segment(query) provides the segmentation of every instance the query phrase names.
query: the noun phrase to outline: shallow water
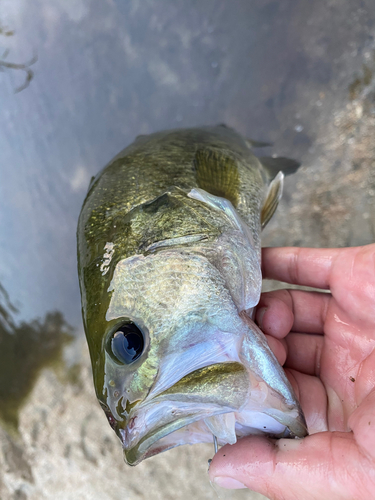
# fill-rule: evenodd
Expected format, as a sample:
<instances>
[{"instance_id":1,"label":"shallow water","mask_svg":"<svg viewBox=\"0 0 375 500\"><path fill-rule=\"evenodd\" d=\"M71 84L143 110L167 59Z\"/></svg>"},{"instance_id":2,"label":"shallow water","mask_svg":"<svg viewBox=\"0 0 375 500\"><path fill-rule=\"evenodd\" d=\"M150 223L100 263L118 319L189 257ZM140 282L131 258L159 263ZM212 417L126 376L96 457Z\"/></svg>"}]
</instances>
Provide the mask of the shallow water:
<instances>
[{"instance_id":1,"label":"shallow water","mask_svg":"<svg viewBox=\"0 0 375 500\"><path fill-rule=\"evenodd\" d=\"M275 153L300 160L303 166L288 182L279 210L264 234L264 245L341 246L371 243L375 238L375 142L375 13L372 0L345 3L338 0L232 1L173 2L100 0L0 0L0 160L0 362L0 417L3 421L1 457L0 488L0 498L53 498L70 498L82 480L101 485L101 496L95 497L95 487L87 498L119 498L125 476L132 486L128 498L146 498L142 483L159 488L156 498L214 498L203 470L211 451L196 452L205 465L195 469L193 448L174 450L152 460L140 469L126 469L112 435L93 398L86 348L69 337L82 337L76 262L75 232L78 215L90 178L137 135L167 128L226 123L252 139L274 142L274 147L265 149L264 154ZM83 430L83 421L102 437L103 456L95 461L95 453L102 453ZM22 467L10 466L9 445L21 449ZM164 491L157 467L164 467L174 479ZM79 358L83 356L69 378L61 360L68 360L70 371ZM64 413L63 430L52 419L60 419L57 407ZM57 473L71 482L55 482ZM75 419L77 405L85 409ZM113 487L105 484L107 475Z\"/></svg>"}]
</instances>

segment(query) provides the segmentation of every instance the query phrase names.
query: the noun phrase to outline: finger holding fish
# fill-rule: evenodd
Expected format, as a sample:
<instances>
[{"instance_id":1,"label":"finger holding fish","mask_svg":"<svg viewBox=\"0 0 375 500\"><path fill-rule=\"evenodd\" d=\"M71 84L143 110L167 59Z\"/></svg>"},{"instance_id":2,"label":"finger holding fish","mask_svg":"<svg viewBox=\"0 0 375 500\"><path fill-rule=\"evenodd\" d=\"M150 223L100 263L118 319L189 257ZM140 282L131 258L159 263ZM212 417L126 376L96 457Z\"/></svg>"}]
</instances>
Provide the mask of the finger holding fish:
<instances>
[{"instance_id":1,"label":"finger holding fish","mask_svg":"<svg viewBox=\"0 0 375 500\"><path fill-rule=\"evenodd\" d=\"M264 279L274 279L285 282L302 286L307 286L324 289L328 289L330 284L331 270L336 258L341 253L341 249L324 249L304 248L290 247L276 248L264 248L262 252L262 271Z\"/></svg>"},{"instance_id":2,"label":"finger holding fish","mask_svg":"<svg viewBox=\"0 0 375 500\"><path fill-rule=\"evenodd\" d=\"M331 301L331 294L327 293L313 292L308 292L301 290L286 289L263 293L257 306L256 321L264 332L279 338L285 337L290 331L297 332L303 332L315 334L323 334L326 314Z\"/></svg>"},{"instance_id":3,"label":"finger holding fish","mask_svg":"<svg viewBox=\"0 0 375 500\"><path fill-rule=\"evenodd\" d=\"M318 377L320 376L322 351L324 343L324 338L322 335L318 335L301 333L289 333L285 339L287 354L284 367L299 371L299 372Z\"/></svg>"},{"instance_id":4,"label":"finger holding fish","mask_svg":"<svg viewBox=\"0 0 375 500\"><path fill-rule=\"evenodd\" d=\"M272 336L273 335L267 335L266 333L265 337L270 348L281 366L285 364L287 358L288 350L287 348L287 344L284 339L278 339Z\"/></svg>"},{"instance_id":5,"label":"finger holding fish","mask_svg":"<svg viewBox=\"0 0 375 500\"><path fill-rule=\"evenodd\" d=\"M298 290L277 290L262 294L255 317L257 323L265 334L268 342L282 366L300 371L307 374L319 376L322 350L324 341L324 325L325 315L331 299L331 294L307 292Z\"/></svg>"},{"instance_id":6,"label":"finger holding fish","mask_svg":"<svg viewBox=\"0 0 375 500\"><path fill-rule=\"evenodd\" d=\"M258 325L264 333L279 339L284 338L291 330L294 321L293 306L291 298L287 290L278 290L276 291L262 293L256 309L255 320Z\"/></svg>"},{"instance_id":7,"label":"finger holding fish","mask_svg":"<svg viewBox=\"0 0 375 500\"><path fill-rule=\"evenodd\" d=\"M271 499L290 499L319 500L325 498L348 500L355 498L371 498L373 494L373 480L371 476L372 465L359 449L352 433L338 433L321 432L299 440L275 440L253 436L244 438L232 447L228 445L220 449L213 459L209 471L210 480L215 484L230 489L248 488L261 493ZM324 454L321 450L330 450Z\"/></svg>"}]
</instances>

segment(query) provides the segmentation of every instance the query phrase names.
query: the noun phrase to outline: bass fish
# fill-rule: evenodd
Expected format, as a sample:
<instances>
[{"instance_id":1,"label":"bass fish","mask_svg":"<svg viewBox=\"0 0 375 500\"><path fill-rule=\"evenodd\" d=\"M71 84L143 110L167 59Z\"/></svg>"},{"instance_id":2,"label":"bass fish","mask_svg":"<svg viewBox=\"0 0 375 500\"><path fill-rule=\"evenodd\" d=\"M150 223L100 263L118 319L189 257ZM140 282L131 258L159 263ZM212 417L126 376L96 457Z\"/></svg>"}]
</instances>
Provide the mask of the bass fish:
<instances>
[{"instance_id":1,"label":"bass fish","mask_svg":"<svg viewBox=\"0 0 375 500\"><path fill-rule=\"evenodd\" d=\"M283 158L256 158L251 147L265 145L244 139L232 129L225 126L214 126L161 132L139 137L118 155L91 181L78 222L78 263L84 325L90 352L96 394L110 424L122 442L126 462L131 465L178 445L212 441L214 435L220 445L236 443L237 439L250 434L264 434L275 437L304 437L307 432L304 416L292 388L261 331L252 319L260 297L262 280L260 233L275 211L282 193L284 173L297 170L299 163Z\"/></svg>"}]
</instances>

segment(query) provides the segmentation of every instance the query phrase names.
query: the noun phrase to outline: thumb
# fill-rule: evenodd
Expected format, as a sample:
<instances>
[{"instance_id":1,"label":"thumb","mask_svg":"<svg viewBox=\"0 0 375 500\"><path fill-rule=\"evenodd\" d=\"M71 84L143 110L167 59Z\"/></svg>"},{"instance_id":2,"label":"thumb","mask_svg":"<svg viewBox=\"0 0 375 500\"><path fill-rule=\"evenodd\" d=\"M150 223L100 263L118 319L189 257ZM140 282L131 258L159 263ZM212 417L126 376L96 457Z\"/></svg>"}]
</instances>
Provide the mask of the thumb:
<instances>
[{"instance_id":1,"label":"thumb","mask_svg":"<svg viewBox=\"0 0 375 500\"><path fill-rule=\"evenodd\" d=\"M210 480L222 487L232 489L245 487L258 492L273 500L297 500L337 499L372 498L374 484L369 484L367 478L374 466L358 449L352 433L323 432L300 439L287 439L273 440L262 437L254 436L243 438L234 445L227 445L220 449L211 462L209 472Z\"/></svg>"}]
</instances>

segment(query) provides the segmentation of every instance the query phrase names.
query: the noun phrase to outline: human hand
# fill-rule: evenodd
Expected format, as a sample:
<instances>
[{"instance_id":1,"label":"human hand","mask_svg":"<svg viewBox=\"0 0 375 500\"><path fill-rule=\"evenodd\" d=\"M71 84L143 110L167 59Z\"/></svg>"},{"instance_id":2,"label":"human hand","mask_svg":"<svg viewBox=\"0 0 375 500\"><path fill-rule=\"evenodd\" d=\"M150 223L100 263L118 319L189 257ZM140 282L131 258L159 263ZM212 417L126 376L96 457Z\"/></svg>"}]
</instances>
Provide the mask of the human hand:
<instances>
[{"instance_id":1,"label":"human hand","mask_svg":"<svg viewBox=\"0 0 375 500\"><path fill-rule=\"evenodd\" d=\"M255 436L245 437L235 444L222 447L214 457L209 470L210 479L221 486L228 488L248 487L272 499L283 500L337 499L358 500L375 498L375 244L362 247L337 249L267 248L263 250L263 276L295 284L330 290L331 294L296 290L280 290L263 294L257 309L256 318L259 325L269 338L271 347L282 364L300 402L306 418L310 435L302 440L280 439L276 440Z\"/></svg>"}]
</instances>

